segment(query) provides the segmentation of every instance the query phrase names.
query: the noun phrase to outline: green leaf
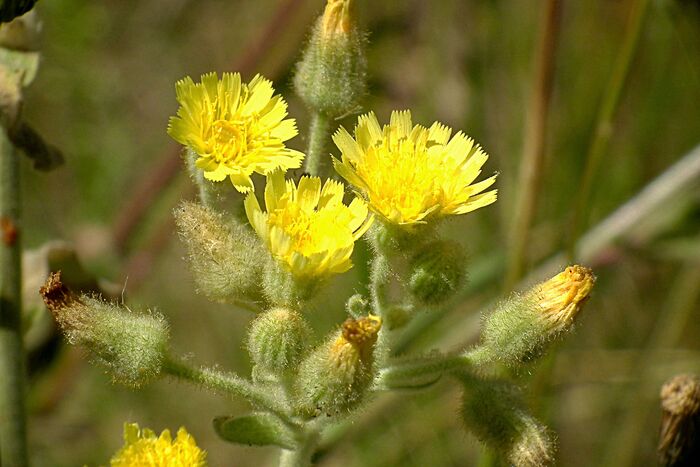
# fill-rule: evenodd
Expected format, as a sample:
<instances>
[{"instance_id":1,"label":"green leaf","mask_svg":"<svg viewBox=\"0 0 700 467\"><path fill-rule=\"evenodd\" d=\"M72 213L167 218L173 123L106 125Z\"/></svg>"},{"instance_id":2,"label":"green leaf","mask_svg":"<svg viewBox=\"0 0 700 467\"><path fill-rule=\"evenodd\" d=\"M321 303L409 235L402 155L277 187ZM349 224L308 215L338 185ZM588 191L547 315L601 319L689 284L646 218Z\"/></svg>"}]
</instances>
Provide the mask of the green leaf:
<instances>
[{"instance_id":1,"label":"green leaf","mask_svg":"<svg viewBox=\"0 0 700 467\"><path fill-rule=\"evenodd\" d=\"M253 414L237 417L224 416L215 418L213 422L214 429L221 438L228 442L242 444L262 446L274 445L289 449L295 449L295 433L281 422L277 417L267 413L253 413Z\"/></svg>"},{"instance_id":2,"label":"green leaf","mask_svg":"<svg viewBox=\"0 0 700 467\"><path fill-rule=\"evenodd\" d=\"M28 52L5 49L0 46L0 124L7 127L13 127L18 117L22 98L22 88L28 85L35 78L40 58L38 52Z\"/></svg>"}]
</instances>

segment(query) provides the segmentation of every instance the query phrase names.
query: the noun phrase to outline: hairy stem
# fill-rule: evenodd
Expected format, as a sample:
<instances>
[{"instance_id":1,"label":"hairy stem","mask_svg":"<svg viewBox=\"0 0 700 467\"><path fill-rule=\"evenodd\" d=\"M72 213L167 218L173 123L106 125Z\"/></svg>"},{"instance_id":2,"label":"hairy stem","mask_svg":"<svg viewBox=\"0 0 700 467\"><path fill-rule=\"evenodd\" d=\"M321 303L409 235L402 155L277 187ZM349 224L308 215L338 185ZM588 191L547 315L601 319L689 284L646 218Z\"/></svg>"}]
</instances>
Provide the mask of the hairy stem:
<instances>
[{"instance_id":1,"label":"hairy stem","mask_svg":"<svg viewBox=\"0 0 700 467\"><path fill-rule=\"evenodd\" d=\"M308 149L305 161L305 171L313 176L318 176L323 175L324 167L326 163L327 154L325 152L326 144L330 134L331 119L327 116L315 110L312 114L309 132L309 142Z\"/></svg>"},{"instance_id":2,"label":"hairy stem","mask_svg":"<svg viewBox=\"0 0 700 467\"><path fill-rule=\"evenodd\" d=\"M3 465L20 467L28 465L26 438L24 353L21 328L21 246L19 234L20 199L19 168L19 156L10 142L4 129L0 128L0 318L0 450Z\"/></svg>"},{"instance_id":3,"label":"hairy stem","mask_svg":"<svg viewBox=\"0 0 700 467\"><path fill-rule=\"evenodd\" d=\"M472 366L469 356L465 354L458 355L441 355L411 361L401 362L389 365L382 369L376 383L377 388L386 390L400 388L427 386L435 382L445 374L459 370L465 370Z\"/></svg>"},{"instance_id":4,"label":"hairy stem","mask_svg":"<svg viewBox=\"0 0 700 467\"><path fill-rule=\"evenodd\" d=\"M191 177L197 188L200 201L205 206L214 209L216 208L215 204L219 196L214 182L205 179L203 171L196 167L195 163L198 155L188 148L185 155L186 165ZM226 180L225 183L229 183Z\"/></svg>"},{"instance_id":5,"label":"hairy stem","mask_svg":"<svg viewBox=\"0 0 700 467\"><path fill-rule=\"evenodd\" d=\"M384 317L388 301L388 288L390 272L390 265L387 257L382 252L377 252L371 261L370 270L370 283L369 288L372 301L372 307L375 314Z\"/></svg>"},{"instance_id":6,"label":"hairy stem","mask_svg":"<svg viewBox=\"0 0 700 467\"><path fill-rule=\"evenodd\" d=\"M282 467L310 467L312 464L312 457L316 449L318 442L318 433L314 432L307 432L301 441L299 447L295 450L282 450L280 455L279 466Z\"/></svg>"},{"instance_id":7,"label":"hairy stem","mask_svg":"<svg viewBox=\"0 0 700 467\"><path fill-rule=\"evenodd\" d=\"M194 368L174 359L170 359L164 363L164 371L171 376L199 385L211 390L228 395L242 397L254 405L265 409L274 414L287 424L296 427L290 416L288 407L276 398L246 379L232 373L227 373L207 368Z\"/></svg>"}]
</instances>

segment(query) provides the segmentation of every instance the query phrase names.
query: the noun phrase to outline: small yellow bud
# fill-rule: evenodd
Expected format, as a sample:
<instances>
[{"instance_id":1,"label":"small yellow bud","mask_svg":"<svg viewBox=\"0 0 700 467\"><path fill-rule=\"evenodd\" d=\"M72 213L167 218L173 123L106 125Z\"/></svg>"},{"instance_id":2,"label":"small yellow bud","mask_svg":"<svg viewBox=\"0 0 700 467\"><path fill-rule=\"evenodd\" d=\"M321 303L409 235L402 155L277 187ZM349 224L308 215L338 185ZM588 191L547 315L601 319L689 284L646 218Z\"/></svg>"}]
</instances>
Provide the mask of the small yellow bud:
<instances>
[{"instance_id":1,"label":"small yellow bud","mask_svg":"<svg viewBox=\"0 0 700 467\"><path fill-rule=\"evenodd\" d=\"M342 326L342 332L335 341L331 351L331 358L335 359L338 365L344 365L353 364L358 360L365 360L370 357L380 329L382 324L382 319L376 316L371 315L356 320L351 318L345 321Z\"/></svg>"},{"instance_id":2,"label":"small yellow bud","mask_svg":"<svg viewBox=\"0 0 700 467\"><path fill-rule=\"evenodd\" d=\"M595 281L595 277L590 269L576 265L568 267L562 272L522 294L515 294L497 305L495 311L485 319L482 334L482 346L479 350L484 361L499 361L511 365L516 365L536 359L546 351L549 343L570 329L589 296Z\"/></svg>"},{"instance_id":3,"label":"small yellow bud","mask_svg":"<svg viewBox=\"0 0 700 467\"><path fill-rule=\"evenodd\" d=\"M345 35L350 32L352 25L351 21L352 17L351 12L353 5L352 0L328 0L321 22L321 33L323 37L331 37L335 35Z\"/></svg>"},{"instance_id":4,"label":"small yellow bud","mask_svg":"<svg viewBox=\"0 0 700 467\"><path fill-rule=\"evenodd\" d=\"M372 315L358 319L347 319L340 331L310 354L300 367L297 391L300 413L310 417L317 416L323 413L329 416L352 410L361 402L376 373L373 354L378 335L382 324L381 318Z\"/></svg>"},{"instance_id":5,"label":"small yellow bud","mask_svg":"<svg viewBox=\"0 0 700 467\"><path fill-rule=\"evenodd\" d=\"M530 291L536 298L538 304L542 311L541 315L552 329L563 330L571 324L587 300L595 282L595 277L590 269L578 265L568 267L562 272Z\"/></svg>"}]
</instances>

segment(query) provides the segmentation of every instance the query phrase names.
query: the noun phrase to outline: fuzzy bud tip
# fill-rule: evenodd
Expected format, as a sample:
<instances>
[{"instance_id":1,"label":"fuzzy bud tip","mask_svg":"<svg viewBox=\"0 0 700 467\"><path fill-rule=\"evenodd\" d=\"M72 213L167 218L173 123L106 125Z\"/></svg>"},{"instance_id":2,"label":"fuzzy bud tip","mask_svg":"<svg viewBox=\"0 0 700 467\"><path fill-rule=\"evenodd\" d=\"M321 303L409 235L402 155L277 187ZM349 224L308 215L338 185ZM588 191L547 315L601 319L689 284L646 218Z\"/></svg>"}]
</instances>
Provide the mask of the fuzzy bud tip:
<instances>
[{"instance_id":1,"label":"fuzzy bud tip","mask_svg":"<svg viewBox=\"0 0 700 467\"><path fill-rule=\"evenodd\" d=\"M350 32L352 25L352 11L353 4L352 0L328 0L321 22L321 34L325 37L332 37L336 35L345 35Z\"/></svg>"},{"instance_id":2,"label":"fuzzy bud tip","mask_svg":"<svg viewBox=\"0 0 700 467\"><path fill-rule=\"evenodd\" d=\"M62 310L78 299L74 295L63 283L61 279L61 271L50 273L44 286L40 287L40 292L45 304L50 311L56 315Z\"/></svg>"},{"instance_id":3,"label":"fuzzy bud tip","mask_svg":"<svg viewBox=\"0 0 700 467\"><path fill-rule=\"evenodd\" d=\"M376 316L371 315L356 320L351 318L345 321L342 326L342 339L359 347L372 346L376 341L378 333L381 328L382 322L381 318Z\"/></svg>"}]
</instances>

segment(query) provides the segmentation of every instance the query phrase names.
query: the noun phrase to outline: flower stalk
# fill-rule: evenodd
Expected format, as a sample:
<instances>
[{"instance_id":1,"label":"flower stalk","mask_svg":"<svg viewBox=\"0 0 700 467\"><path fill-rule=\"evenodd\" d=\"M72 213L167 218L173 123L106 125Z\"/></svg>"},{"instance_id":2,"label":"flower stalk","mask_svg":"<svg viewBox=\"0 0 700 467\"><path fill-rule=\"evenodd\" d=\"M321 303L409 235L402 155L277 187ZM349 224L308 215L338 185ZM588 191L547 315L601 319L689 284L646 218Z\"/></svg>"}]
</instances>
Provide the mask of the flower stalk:
<instances>
[{"instance_id":1,"label":"flower stalk","mask_svg":"<svg viewBox=\"0 0 700 467\"><path fill-rule=\"evenodd\" d=\"M264 389L245 379L233 373L225 373L217 370L206 368L195 368L173 358L169 358L164 362L163 371L171 376L181 380L186 381L229 396L242 397L254 405L263 408L272 413L290 427L298 427L290 415L288 405L281 399L270 394L268 390Z\"/></svg>"},{"instance_id":2,"label":"flower stalk","mask_svg":"<svg viewBox=\"0 0 700 467\"><path fill-rule=\"evenodd\" d=\"M21 328L21 271L20 210L19 156L9 139L4 128L0 127L0 305L0 448L3 464L19 467L27 466L28 460L26 437L25 382L24 353Z\"/></svg>"},{"instance_id":3,"label":"flower stalk","mask_svg":"<svg viewBox=\"0 0 700 467\"><path fill-rule=\"evenodd\" d=\"M313 111L311 117L311 121L309 129L307 157L306 155L304 168L306 172L313 176L325 175L326 162L327 156L325 149L327 146L327 141L331 132L331 118L319 111Z\"/></svg>"}]
</instances>

